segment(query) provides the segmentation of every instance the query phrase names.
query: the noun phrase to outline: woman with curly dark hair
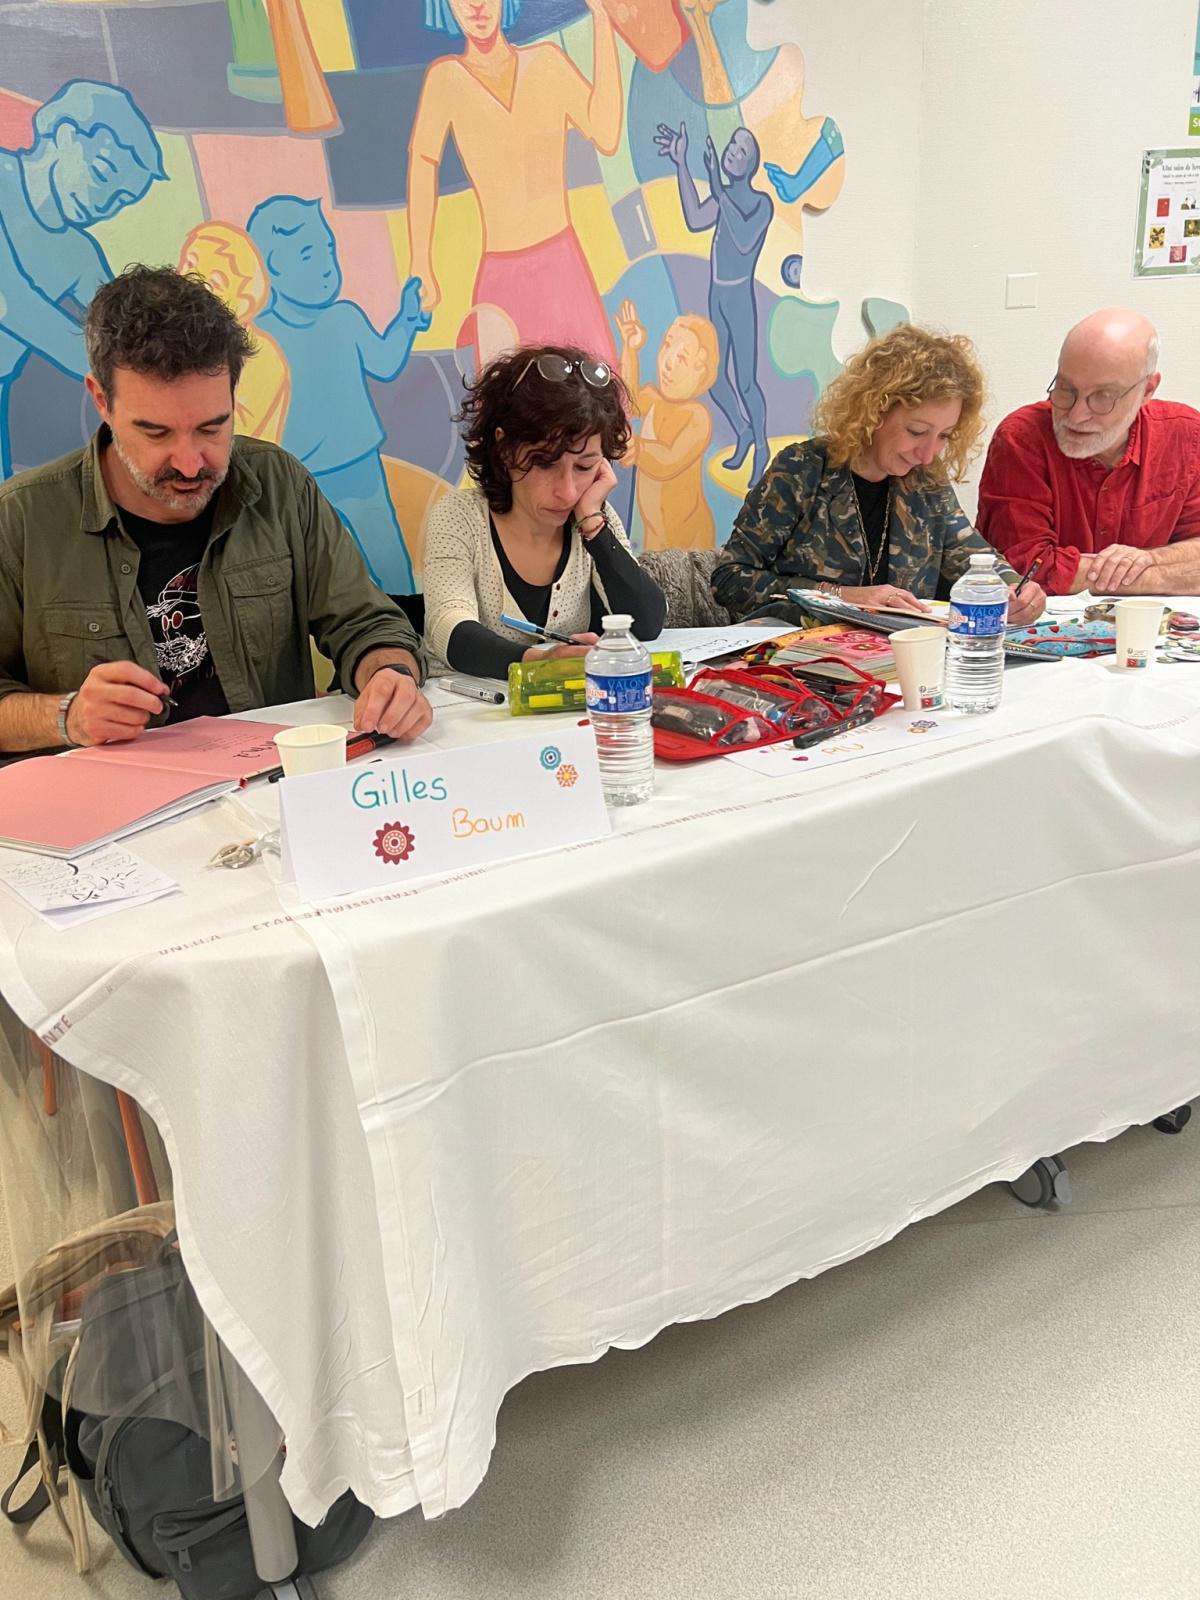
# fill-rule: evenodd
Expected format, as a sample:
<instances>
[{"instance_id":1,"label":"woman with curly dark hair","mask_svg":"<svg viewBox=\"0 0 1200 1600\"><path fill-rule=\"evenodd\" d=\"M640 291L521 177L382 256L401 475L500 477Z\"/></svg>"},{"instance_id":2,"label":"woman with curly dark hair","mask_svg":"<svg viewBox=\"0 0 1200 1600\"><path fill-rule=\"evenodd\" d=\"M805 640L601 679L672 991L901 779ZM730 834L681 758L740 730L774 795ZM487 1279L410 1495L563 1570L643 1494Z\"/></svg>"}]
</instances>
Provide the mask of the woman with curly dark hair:
<instances>
[{"instance_id":1,"label":"woman with curly dark hair","mask_svg":"<svg viewBox=\"0 0 1200 1600\"><path fill-rule=\"evenodd\" d=\"M621 522L605 501L616 481L611 462L625 452L629 437L626 390L609 366L570 346L525 347L490 364L468 391L461 416L472 489L446 493L430 512L425 535L424 574L427 641L434 654L457 671L503 679L513 661L556 655L582 655L594 641L603 615L627 611L639 638L653 638L661 631L667 607L660 588L637 565ZM505 613L573 638L574 644L530 645L528 637L500 622Z\"/></svg>"}]
</instances>

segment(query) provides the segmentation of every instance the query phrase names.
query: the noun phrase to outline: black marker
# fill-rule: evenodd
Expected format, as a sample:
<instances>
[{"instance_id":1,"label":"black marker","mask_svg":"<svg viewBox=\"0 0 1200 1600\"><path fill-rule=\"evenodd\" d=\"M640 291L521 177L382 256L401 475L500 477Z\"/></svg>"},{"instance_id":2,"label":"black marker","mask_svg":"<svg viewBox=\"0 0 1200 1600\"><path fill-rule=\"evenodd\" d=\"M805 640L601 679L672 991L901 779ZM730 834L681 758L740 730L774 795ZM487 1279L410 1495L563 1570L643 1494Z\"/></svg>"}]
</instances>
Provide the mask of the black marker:
<instances>
[{"instance_id":1,"label":"black marker","mask_svg":"<svg viewBox=\"0 0 1200 1600\"><path fill-rule=\"evenodd\" d=\"M804 749L864 725L874 719L874 711L864 711L853 715L842 721L797 736L793 741L794 747Z\"/></svg>"}]
</instances>

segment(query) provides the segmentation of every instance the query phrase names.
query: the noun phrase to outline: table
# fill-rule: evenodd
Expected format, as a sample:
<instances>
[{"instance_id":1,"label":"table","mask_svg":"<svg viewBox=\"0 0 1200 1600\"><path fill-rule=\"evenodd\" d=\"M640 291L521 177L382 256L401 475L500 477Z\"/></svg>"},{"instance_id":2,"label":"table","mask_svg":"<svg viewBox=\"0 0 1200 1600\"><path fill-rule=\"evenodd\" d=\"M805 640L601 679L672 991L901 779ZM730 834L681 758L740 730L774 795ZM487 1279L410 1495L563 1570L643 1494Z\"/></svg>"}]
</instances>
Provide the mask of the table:
<instances>
[{"instance_id":1,"label":"table","mask_svg":"<svg viewBox=\"0 0 1200 1600\"><path fill-rule=\"evenodd\" d=\"M773 781L721 761L659 770L654 801L616 815L614 836L594 844L317 909L300 905L269 863L236 874L205 870L210 854L242 831L223 803L137 838L137 850L182 880L187 894L60 934L0 897L0 991L21 1018L81 1070L134 1095L158 1124L170 1155L184 1257L207 1316L273 1410L289 1441L282 1485L297 1513L313 1522L347 1485L384 1516L419 1505L432 1516L464 1502L484 1477L503 1394L530 1371L644 1343L670 1322L712 1316L853 1257L991 1181L1018 1176L1037 1156L1144 1121L1200 1093L1195 1023L1182 1001L1194 982L1194 907L1200 884L1200 672L1164 667L1137 679L1094 662L1014 670L1000 712L916 759L878 758ZM437 691L436 747L527 734L531 724ZM336 701L269 714L329 721Z\"/></svg>"}]
</instances>

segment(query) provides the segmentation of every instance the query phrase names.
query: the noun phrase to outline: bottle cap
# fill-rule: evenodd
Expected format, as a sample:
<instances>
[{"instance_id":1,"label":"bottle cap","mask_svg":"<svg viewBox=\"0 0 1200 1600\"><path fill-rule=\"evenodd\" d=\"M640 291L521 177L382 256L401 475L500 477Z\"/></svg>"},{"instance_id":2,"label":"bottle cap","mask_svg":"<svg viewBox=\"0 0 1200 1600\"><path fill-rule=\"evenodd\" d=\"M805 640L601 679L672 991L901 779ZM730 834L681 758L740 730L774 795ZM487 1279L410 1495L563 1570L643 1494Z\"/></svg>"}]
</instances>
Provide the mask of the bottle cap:
<instances>
[{"instance_id":1,"label":"bottle cap","mask_svg":"<svg viewBox=\"0 0 1200 1600\"><path fill-rule=\"evenodd\" d=\"M996 560L996 556L992 553L975 553L970 556L970 566L974 568L994 567Z\"/></svg>"},{"instance_id":2,"label":"bottle cap","mask_svg":"<svg viewBox=\"0 0 1200 1600\"><path fill-rule=\"evenodd\" d=\"M627 631L631 629L633 619L631 614L614 614L605 616L602 620L602 627L604 632L615 631Z\"/></svg>"}]
</instances>

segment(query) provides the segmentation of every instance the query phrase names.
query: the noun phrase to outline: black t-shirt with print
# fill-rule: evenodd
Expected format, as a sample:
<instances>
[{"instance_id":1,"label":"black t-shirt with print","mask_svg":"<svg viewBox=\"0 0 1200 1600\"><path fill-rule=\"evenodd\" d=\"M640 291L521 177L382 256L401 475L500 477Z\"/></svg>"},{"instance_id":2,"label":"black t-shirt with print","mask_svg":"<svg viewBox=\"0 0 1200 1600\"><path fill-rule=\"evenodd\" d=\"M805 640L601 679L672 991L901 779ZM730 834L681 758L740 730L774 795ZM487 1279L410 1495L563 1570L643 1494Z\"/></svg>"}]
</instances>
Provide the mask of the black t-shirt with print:
<instances>
[{"instance_id":1,"label":"black t-shirt with print","mask_svg":"<svg viewBox=\"0 0 1200 1600\"><path fill-rule=\"evenodd\" d=\"M121 523L141 552L137 585L146 610L158 660L159 673L176 703L167 720L174 722L201 716L223 715L230 709L211 657L197 595L198 570L211 532L215 506L212 500L200 515L188 523L159 523L121 510Z\"/></svg>"}]
</instances>

